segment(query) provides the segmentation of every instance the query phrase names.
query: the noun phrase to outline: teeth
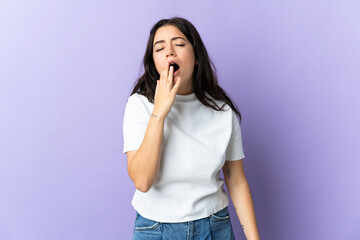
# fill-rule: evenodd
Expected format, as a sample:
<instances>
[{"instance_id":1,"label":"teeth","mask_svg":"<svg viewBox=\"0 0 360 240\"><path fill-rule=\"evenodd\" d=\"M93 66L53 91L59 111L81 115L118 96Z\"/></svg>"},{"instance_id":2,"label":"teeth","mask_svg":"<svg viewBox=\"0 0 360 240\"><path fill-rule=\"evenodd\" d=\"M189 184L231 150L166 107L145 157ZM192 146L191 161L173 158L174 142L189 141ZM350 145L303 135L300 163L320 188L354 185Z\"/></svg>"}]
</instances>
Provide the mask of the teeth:
<instances>
[{"instance_id":1,"label":"teeth","mask_svg":"<svg viewBox=\"0 0 360 240\"><path fill-rule=\"evenodd\" d=\"M171 63L169 66L169 67L172 66L174 67L174 72L176 72L179 68L179 66L175 63Z\"/></svg>"}]
</instances>

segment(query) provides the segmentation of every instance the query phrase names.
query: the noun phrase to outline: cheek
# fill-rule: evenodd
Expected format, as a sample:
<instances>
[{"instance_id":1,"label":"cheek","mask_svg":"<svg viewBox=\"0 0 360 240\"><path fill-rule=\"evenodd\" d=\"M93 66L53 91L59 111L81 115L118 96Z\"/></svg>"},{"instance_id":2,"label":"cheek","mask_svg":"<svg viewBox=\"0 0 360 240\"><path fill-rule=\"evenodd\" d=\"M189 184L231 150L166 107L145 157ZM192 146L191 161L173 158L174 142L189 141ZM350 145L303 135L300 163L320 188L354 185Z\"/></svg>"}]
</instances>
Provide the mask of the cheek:
<instances>
[{"instance_id":1,"label":"cheek","mask_svg":"<svg viewBox=\"0 0 360 240\"><path fill-rule=\"evenodd\" d=\"M161 64L158 58L153 56L153 60L155 65L155 67L157 70L159 72Z\"/></svg>"},{"instance_id":2,"label":"cheek","mask_svg":"<svg viewBox=\"0 0 360 240\"><path fill-rule=\"evenodd\" d=\"M163 57L158 54L155 56L153 56L153 58L155 65L157 69L161 69L163 64L164 64L164 57Z\"/></svg>"},{"instance_id":3,"label":"cheek","mask_svg":"<svg viewBox=\"0 0 360 240\"><path fill-rule=\"evenodd\" d=\"M194 53L192 49L188 49L186 52L186 56L187 60L191 62L191 63L195 62L195 57Z\"/></svg>"}]
</instances>

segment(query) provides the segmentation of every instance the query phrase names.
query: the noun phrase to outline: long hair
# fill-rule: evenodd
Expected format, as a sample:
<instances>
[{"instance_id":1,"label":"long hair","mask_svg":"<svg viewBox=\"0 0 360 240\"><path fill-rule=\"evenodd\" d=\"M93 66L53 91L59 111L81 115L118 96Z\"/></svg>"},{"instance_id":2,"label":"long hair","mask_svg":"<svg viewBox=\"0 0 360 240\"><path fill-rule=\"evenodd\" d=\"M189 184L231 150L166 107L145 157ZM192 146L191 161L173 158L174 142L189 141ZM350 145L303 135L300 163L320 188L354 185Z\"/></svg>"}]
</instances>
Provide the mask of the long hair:
<instances>
[{"instance_id":1,"label":"long hair","mask_svg":"<svg viewBox=\"0 0 360 240\"><path fill-rule=\"evenodd\" d=\"M231 100L225 91L219 86L215 67L208 55L207 51L199 34L195 27L186 19L178 17L175 17L170 19L162 19L155 24L151 29L143 61L145 72L137 81L131 95L138 93L147 97L149 102L154 103L155 92L157 81L160 77L160 76L156 69L153 58L153 43L155 34L158 29L163 26L170 25L176 26L187 38L193 47L196 59L198 60L198 64L194 66L193 79L193 89L198 100L204 105L218 111L226 111L222 108L227 104L232 108L237 115L241 123L241 115L236 105ZM212 99L225 103L220 108ZM206 92L211 98L205 94Z\"/></svg>"}]
</instances>

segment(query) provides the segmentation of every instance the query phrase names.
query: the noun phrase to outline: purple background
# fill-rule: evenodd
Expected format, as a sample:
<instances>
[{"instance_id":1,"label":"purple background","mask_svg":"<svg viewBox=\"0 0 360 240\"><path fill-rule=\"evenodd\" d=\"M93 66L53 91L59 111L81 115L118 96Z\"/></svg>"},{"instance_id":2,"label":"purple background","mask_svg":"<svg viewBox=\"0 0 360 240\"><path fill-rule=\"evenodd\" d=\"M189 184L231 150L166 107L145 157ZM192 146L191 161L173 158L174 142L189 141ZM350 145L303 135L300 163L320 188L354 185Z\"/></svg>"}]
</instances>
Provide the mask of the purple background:
<instances>
[{"instance_id":1,"label":"purple background","mask_svg":"<svg viewBox=\"0 0 360 240\"><path fill-rule=\"evenodd\" d=\"M220 84L230 95L241 111L246 174L253 193L257 219L262 239L276 240L333 239L360 239L360 177L359 172L360 124L360 5L359 1L299 1L182 1L177 3L169 1L55 1L29 1L1 0L0 6L0 239L9 240L99 240L131 239L136 211L130 205L135 188L127 173L126 157L123 153L122 124L124 108L134 82L141 72L141 63L150 29L158 19L176 16L185 17L196 26L218 71ZM229 207L236 238L245 239L231 202Z\"/></svg>"}]
</instances>

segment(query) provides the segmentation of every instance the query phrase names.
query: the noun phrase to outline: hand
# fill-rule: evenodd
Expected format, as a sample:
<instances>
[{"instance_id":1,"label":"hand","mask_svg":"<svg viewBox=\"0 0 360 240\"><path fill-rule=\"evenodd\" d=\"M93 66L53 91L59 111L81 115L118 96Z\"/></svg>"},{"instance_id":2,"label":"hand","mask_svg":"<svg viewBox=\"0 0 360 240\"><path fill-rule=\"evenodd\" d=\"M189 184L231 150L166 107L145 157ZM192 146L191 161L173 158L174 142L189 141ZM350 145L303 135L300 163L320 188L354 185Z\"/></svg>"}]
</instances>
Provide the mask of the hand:
<instances>
[{"instance_id":1,"label":"hand","mask_svg":"<svg viewBox=\"0 0 360 240\"><path fill-rule=\"evenodd\" d=\"M181 80L178 76L176 83L174 85L173 78L173 67L172 65L169 70L169 64L167 61L163 66L163 68L160 74L160 78L157 82L154 99L154 108L153 113L160 116L165 118L168 114L169 113L174 101L175 97L176 94L179 88Z\"/></svg>"}]
</instances>

